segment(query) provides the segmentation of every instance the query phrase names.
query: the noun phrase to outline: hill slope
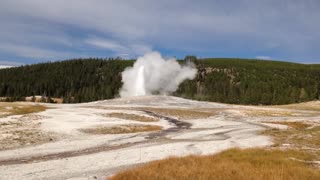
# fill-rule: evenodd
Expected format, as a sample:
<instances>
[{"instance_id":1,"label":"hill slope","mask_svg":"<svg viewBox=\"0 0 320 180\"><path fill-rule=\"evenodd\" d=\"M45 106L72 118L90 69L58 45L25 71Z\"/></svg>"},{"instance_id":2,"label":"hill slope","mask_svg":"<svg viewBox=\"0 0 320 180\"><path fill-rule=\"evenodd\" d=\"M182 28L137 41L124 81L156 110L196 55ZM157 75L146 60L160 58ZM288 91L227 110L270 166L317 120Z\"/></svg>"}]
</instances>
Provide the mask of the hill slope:
<instances>
[{"instance_id":1,"label":"hill slope","mask_svg":"<svg viewBox=\"0 0 320 180\"><path fill-rule=\"evenodd\" d=\"M307 65L283 62L255 60L214 58L216 59L203 59L194 61L199 71L196 78L190 81L186 81L182 84L174 95L192 99L242 104L285 104L320 99L320 65ZM133 65L134 61L130 60L83 59L30 65L14 68L0 70L0 97L11 97L6 100L18 100L26 96L41 95L52 97L62 97L66 103L75 102L85 102L104 99L109 99L118 96L118 92L121 86L121 72L127 67Z\"/></svg>"},{"instance_id":2,"label":"hill slope","mask_svg":"<svg viewBox=\"0 0 320 180\"><path fill-rule=\"evenodd\" d=\"M275 61L250 60L238 59L203 59L196 64L199 70L197 78L191 81L187 81L182 84L176 94L183 97L201 100L215 101L219 102L241 104L283 104L300 102L318 99L320 98L320 65L308 65Z\"/></svg>"}]
</instances>

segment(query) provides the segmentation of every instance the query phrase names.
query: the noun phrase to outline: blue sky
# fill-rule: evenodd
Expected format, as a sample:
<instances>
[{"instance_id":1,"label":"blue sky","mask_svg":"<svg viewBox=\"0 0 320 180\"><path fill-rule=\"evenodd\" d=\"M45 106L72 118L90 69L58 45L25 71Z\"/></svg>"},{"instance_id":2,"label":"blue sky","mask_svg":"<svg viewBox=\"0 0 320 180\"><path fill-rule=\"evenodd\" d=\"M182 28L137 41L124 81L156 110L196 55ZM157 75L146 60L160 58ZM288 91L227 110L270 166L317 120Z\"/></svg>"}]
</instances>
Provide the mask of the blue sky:
<instances>
[{"instance_id":1,"label":"blue sky","mask_svg":"<svg viewBox=\"0 0 320 180\"><path fill-rule=\"evenodd\" d=\"M120 56L126 58L136 57L150 51L158 51L165 56L175 56L181 58L187 55L195 55L199 57L231 57L273 59L304 63L320 63L320 0L197 0L62 0L0 0L0 65L14 65L35 63L81 57L111 57Z\"/></svg>"}]
</instances>

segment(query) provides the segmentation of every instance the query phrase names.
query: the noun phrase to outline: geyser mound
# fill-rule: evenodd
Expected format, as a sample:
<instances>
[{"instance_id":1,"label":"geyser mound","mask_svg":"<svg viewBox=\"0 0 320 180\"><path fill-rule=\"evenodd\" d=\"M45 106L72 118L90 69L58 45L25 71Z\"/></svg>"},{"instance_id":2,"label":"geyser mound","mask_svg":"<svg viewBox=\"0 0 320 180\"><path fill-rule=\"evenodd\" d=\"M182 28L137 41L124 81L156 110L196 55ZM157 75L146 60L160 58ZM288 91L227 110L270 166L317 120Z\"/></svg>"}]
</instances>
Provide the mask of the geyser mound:
<instances>
[{"instance_id":1,"label":"geyser mound","mask_svg":"<svg viewBox=\"0 0 320 180\"><path fill-rule=\"evenodd\" d=\"M157 52L148 53L141 57L139 57L132 67L126 68L122 73L122 79L123 85L120 91L120 97L139 96L155 94L160 94L164 95L169 94L177 90L179 84L188 79L193 79L197 73L197 69L192 64L180 65L175 58L165 59Z\"/></svg>"}]
</instances>

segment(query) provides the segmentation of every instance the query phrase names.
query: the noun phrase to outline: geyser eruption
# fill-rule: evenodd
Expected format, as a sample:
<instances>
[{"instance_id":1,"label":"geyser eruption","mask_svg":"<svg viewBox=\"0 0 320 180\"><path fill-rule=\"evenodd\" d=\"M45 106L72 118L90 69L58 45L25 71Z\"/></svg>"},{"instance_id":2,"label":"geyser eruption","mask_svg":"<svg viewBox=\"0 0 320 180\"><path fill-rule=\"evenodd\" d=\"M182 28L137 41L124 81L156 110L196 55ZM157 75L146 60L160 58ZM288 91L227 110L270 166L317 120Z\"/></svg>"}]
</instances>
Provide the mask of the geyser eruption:
<instances>
[{"instance_id":1,"label":"geyser eruption","mask_svg":"<svg viewBox=\"0 0 320 180\"><path fill-rule=\"evenodd\" d=\"M165 59L157 52L146 53L143 57L139 57L132 67L126 68L122 73L122 79L123 85L120 91L120 97L139 96L155 94L163 94L161 95L169 94L177 90L180 83L187 79L193 79L198 71L192 64L180 65L175 58Z\"/></svg>"},{"instance_id":2,"label":"geyser eruption","mask_svg":"<svg viewBox=\"0 0 320 180\"><path fill-rule=\"evenodd\" d=\"M136 78L135 91L136 92L135 96L141 96L146 95L144 81L144 66L140 66L142 67L139 67L137 79Z\"/></svg>"}]
</instances>

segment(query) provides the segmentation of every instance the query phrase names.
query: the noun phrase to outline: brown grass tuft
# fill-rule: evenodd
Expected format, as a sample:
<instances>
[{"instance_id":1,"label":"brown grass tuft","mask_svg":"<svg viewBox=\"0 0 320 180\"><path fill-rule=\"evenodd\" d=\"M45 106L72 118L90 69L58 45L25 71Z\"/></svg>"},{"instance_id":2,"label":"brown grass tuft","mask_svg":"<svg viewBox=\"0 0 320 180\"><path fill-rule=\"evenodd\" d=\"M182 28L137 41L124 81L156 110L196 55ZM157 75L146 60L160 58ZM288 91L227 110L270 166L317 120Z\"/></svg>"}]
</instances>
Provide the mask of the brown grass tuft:
<instances>
[{"instance_id":1,"label":"brown grass tuft","mask_svg":"<svg viewBox=\"0 0 320 180\"><path fill-rule=\"evenodd\" d=\"M244 112L247 116L254 117L266 116L269 117L277 117L290 116L294 116L294 114L290 111L280 110L282 111L277 110L273 110L272 109L268 110L244 110Z\"/></svg>"},{"instance_id":2,"label":"brown grass tuft","mask_svg":"<svg viewBox=\"0 0 320 180\"><path fill-rule=\"evenodd\" d=\"M157 114L160 114L164 116L168 116L177 117L181 119L189 120L192 119L198 119L207 118L214 115L216 113L212 112L209 112L197 110L184 109L180 109L162 108L141 108L141 110L144 110L153 112Z\"/></svg>"},{"instance_id":3,"label":"brown grass tuft","mask_svg":"<svg viewBox=\"0 0 320 180\"><path fill-rule=\"evenodd\" d=\"M105 115L105 116L108 117L118 118L128 120L132 120L142 122L154 122L158 121L158 119L151 117L140 115L124 113L110 113Z\"/></svg>"},{"instance_id":4,"label":"brown grass tuft","mask_svg":"<svg viewBox=\"0 0 320 180\"><path fill-rule=\"evenodd\" d=\"M260 121L263 123L276 124L285 125L291 128L299 130L302 130L307 128L311 126L310 125L302 122L293 121L295 122L281 121Z\"/></svg>"},{"instance_id":5,"label":"brown grass tuft","mask_svg":"<svg viewBox=\"0 0 320 180\"><path fill-rule=\"evenodd\" d=\"M319 113L320 109L320 101L310 101L312 102L307 102L295 104L283 105L278 105L273 107L282 108L290 109L301 110L314 111L318 111Z\"/></svg>"},{"instance_id":6,"label":"brown grass tuft","mask_svg":"<svg viewBox=\"0 0 320 180\"><path fill-rule=\"evenodd\" d=\"M218 179L257 180L263 180L286 179L294 180L307 179L320 179L320 171L303 162L313 158L309 155L301 152L289 150L289 151L255 149L238 150L240 149L231 149L215 155L205 156L191 156L180 158L174 157L163 160L155 161L146 164L146 165L122 172L110 178L111 180L130 179L181 179Z\"/></svg>"},{"instance_id":7,"label":"brown grass tuft","mask_svg":"<svg viewBox=\"0 0 320 180\"><path fill-rule=\"evenodd\" d=\"M154 131L158 131L162 129L160 126L152 125L119 125L121 126L107 127L98 127L85 129L81 129L82 132L92 134L119 134L132 133L141 132Z\"/></svg>"},{"instance_id":8,"label":"brown grass tuft","mask_svg":"<svg viewBox=\"0 0 320 180\"><path fill-rule=\"evenodd\" d=\"M5 117L13 115L19 115L26 114L35 113L39 112L44 111L47 109L45 106L39 105L35 105L23 103L12 103L0 102L0 117Z\"/></svg>"}]
</instances>

